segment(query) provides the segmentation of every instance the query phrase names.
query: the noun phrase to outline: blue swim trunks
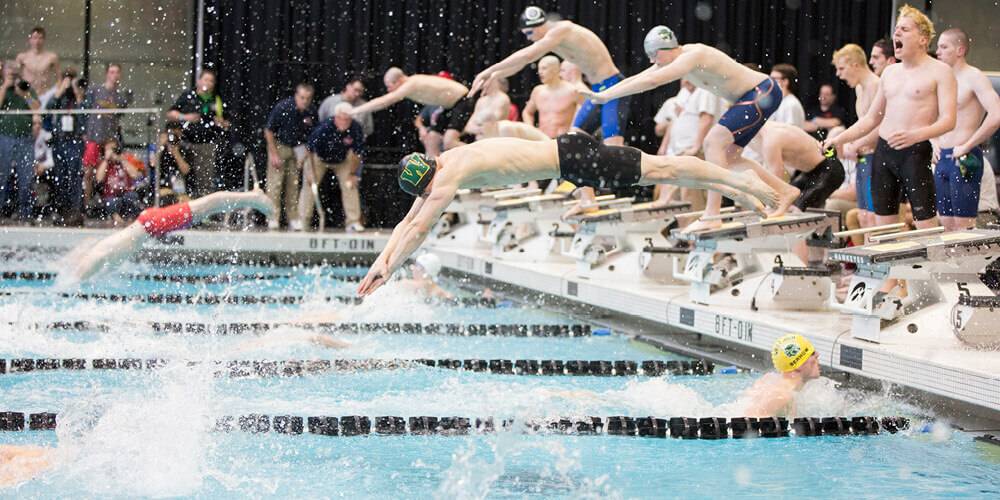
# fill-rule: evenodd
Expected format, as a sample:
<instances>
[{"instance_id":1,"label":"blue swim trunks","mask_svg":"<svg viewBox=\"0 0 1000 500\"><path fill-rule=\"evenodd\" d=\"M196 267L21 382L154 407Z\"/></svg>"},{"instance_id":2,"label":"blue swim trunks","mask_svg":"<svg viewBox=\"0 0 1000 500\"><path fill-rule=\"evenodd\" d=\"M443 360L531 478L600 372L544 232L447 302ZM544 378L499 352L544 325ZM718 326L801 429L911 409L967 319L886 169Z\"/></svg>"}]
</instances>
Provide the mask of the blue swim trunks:
<instances>
[{"instance_id":1,"label":"blue swim trunks","mask_svg":"<svg viewBox=\"0 0 1000 500\"><path fill-rule=\"evenodd\" d=\"M984 166L982 149L977 147L967 153L965 162L953 157L953 148L943 148L940 152L940 157L935 168L934 174L937 212L941 216L973 218L977 216L980 197L980 192Z\"/></svg>"},{"instance_id":2,"label":"blue swim trunks","mask_svg":"<svg viewBox=\"0 0 1000 500\"><path fill-rule=\"evenodd\" d=\"M596 134L597 129L600 128L602 137L606 139L623 135L624 129L628 122L630 96L612 100L602 105L596 104L590 100L586 100L577 112L572 126L592 135ZM609 88L623 80L623 75L617 74L597 84L592 85L592 90L597 93Z\"/></svg>"},{"instance_id":3,"label":"blue swim trunks","mask_svg":"<svg viewBox=\"0 0 1000 500\"><path fill-rule=\"evenodd\" d=\"M869 154L859 157L856 165L855 174L856 178L855 183L858 208L868 211L873 212L874 208L872 197L872 168L874 161L874 154Z\"/></svg>"},{"instance_id":4,"label":"blue swim trunks","mask_svg":"<svg viewBox=\"0 0 1000 500\"><path fill-rule=\"evenodd\" d=\"M732 132L735 144L744 147L752 140L771 114L777 110L782 100L783 96L779 86L772 78L767 78L742 96L733 104L719 120L719 124L727 128Z\"/></svg>"}]
</instances>

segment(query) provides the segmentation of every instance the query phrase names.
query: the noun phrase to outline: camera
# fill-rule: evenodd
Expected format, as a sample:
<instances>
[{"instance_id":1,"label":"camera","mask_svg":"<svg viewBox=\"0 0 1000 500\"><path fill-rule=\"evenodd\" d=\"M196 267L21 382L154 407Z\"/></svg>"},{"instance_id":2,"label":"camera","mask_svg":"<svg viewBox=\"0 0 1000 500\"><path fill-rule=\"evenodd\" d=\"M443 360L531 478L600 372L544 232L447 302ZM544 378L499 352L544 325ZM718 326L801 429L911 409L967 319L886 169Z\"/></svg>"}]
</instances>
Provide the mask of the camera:
<instances>
[{"instance_id":1,"label":"camera","mask_svg":"<svg viewBox=\"0 0 1000 500\"><path fill-rule=\"evenodd\" d=\"M17 88L22 92L28 92L31 88L29 82L25 80L19 80L17 83Z\"/></svg>"},{"instance_id":2,"label":"camera","mask_svg":"<svg viewBox=\"0 0 1000 500\"><path fill-rule=\"evenodd\" d=\"M168 142L173 143L175 143L179 141L179 137L175 134L171 132L167 134L167 136Z\"/></svg>"}]
</instances>

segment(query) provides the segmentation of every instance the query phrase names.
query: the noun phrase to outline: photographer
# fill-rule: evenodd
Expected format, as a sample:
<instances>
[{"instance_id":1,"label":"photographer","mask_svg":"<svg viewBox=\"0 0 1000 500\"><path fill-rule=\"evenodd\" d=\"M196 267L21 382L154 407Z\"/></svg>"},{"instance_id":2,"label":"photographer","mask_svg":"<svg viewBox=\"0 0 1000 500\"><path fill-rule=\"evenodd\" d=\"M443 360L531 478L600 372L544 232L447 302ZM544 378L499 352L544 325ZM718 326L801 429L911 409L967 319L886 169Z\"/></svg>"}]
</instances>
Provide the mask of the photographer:
<instances>
[{"instance_id":1,"label":"photographer","mask_svg":"<svg viewBox=\"0 0 1000 500\"><path fill-rule=\"evenodd\" d=\"M137 190L143 179L143 163L122 154L117 139L111 138L104 142L104 155L95 172L95 180L99 188L100 198L100 208L105 216L110 215L114 221L116 226L124 224L126 219L131 219L138 215L142 208Z\"/></svg>"},{"instance_id":2,"label":"photographer","mask_svg":"<svg viewBox=\"0 0 1000 500\"><path fill-rule=\"evenodd\" d=\"M84 148L83 136L85 115L58 115L46 114L43 120L43 128L51 133L50 145L52 149L53 167L49 174L52 179L54 206L59 216L59 222L66 225L82 225L81 209L83 172L82 159ZM55 88L54 94L45 107L49 110L74 110L81 109L87 86L87 80L78 77L74 69L67 69L62 75Z\"/></svg>"},{"instance_id":3,"label":"photographer","mask_svg":"<svg viewBox=\"0 0 1000 500\"><path fill-rule=\"evenodd\" d=\"M16 176L18 193L17 204L17 218L21 221L27 221L32 215L34 204L33 138L38 134L40 123L39 115L0 115L0 209L8 203L11 192L11 178ZM8 111L17 110L36 110L40 108L37 96L27 81L20 78L16 61L7 61L3 64L0 88L0 110Z\"/></svg>"},{"instance_id":4,"label":"photographer","mask_svg":"<svg viewBox=\"0 0 1000 500\"><path fill-rule=\"evenodd\" d=\"M187 199L186 177L191 171L190 161L193 155L190 149L182 143L183 124L179 121L171 120L166 123L164 129L159 135L158 140L157 153L152 161L152 167L159 170L159 180L160 206L181 202Z\"/></svg>"}]
</instances>

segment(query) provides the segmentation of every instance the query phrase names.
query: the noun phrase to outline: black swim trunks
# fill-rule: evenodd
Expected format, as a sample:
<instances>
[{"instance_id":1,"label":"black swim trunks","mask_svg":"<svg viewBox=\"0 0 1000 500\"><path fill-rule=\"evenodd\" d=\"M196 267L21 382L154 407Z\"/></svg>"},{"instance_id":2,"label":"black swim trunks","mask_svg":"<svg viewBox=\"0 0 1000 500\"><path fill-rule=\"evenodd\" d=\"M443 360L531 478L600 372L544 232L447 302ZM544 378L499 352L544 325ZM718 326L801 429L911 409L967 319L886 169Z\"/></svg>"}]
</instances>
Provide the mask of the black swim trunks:
<instances>
[{"instance_id":1,"label":"black swim trunks","mask_svg":"<svg viewBox=\"0 0 1000 500\"><path fill-rule=\"evenodd\" d=\"M592 136L577 132L557 136L557 147L560 171L560 177L578 186L608 189L615 189L631 186L638 183L641 177L641 151L635 148L624 146L606 146Z\"/></svg>"},{"instance_id":2,"label":"black swim trunks","mask_svg":"<svg viewBox=\"0 0 1000 500\"><path fill-rule=\"evenodd\" d=\"M443 109L432 122L429 128L434 131L443 134L449 129L459 130L460 134L472 115L475 107L475 100L465 97L456 102L451 108Z\"/></svg>"},{"instance_id":3,"label":"black swim trunks","mask_svg":"<svg viewBox=\"0 0 1000 500\"><path fill-rule=\"evenodd\" d=\"M931 168L932 146L928 141L921 142L901 150L894 150L884 139L879 138L875 152L871 186L874 211L877 215L884 216L897 215L903 192L910 203L915 222L936 217L935 182Z\"/></svg>"},{"instance_id":4,"label":"black swim trunks","mask_svg":"<svg viewBox=\"0 0 1000 500\"><path fill-rule=\"evenodd\" d=\"M801 191L799 196L793 204L802 211L808 208L823 208L826 201L833 192L840 188L846 178L845 170L841 162L835 158L825 158L809 172L799 172L790 183Z\"/></svg>"}]
</instances>

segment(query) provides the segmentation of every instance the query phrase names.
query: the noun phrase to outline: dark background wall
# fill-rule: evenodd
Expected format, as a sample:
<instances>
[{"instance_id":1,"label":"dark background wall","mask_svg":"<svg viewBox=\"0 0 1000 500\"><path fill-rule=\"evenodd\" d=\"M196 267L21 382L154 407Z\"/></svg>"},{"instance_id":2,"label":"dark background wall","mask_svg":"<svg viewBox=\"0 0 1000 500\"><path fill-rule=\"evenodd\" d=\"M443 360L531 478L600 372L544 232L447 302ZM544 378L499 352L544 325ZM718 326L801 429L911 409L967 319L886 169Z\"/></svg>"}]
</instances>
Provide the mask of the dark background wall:
<instances>
[{"instance_id":1,"label":"dark background wall","mask_svg":"<svg viewBox=\"0 0 1000 500\"><path fill-rule=\"evenodd\" d=\"M432 0L205 0L205 62L219 69L222 95L233 105L238 134L262 164L261 129L270 108L279 99L290 94L296 82L306 79L315 82L319 99L339 90L348 74L364 74L369 98L385 93L381 77L386 68L396 65L408 72L434 73L445 68L467 84L477 72L528 43L515 26L520 12L531 3L592 29L608 46L613 58L626 76L649 66L641 42L650 27L663 23L674 29L682 43L699 42L718 46L738 60L761 64L767 72L774 63L792 63L800 69L800 98L806 106L813 102L820 82L837 82L830 61L832 52L847 42L859 43L867 50L875 40L888 35L892 16L892 0L723 0L712 2L688 0L659 1L523 0L500 1ZM393 163L402 151L420 148L412 123L416 106L406 101L376 115L376 132L370 140L382 161ZM678 90L674 83L632 99L632 123L627 129L627 143L650 151L656 149L652 118L661 103ZM538 80L532 65L511 79L511 98L520 106ZM370 190L395 189L392 179L366 178ZM853 93L841 85L842 104L853 110ZM399 202L391 197L368 205ZM365 193L369 201L380 193Z\"/></svg>"}]
</instances>

